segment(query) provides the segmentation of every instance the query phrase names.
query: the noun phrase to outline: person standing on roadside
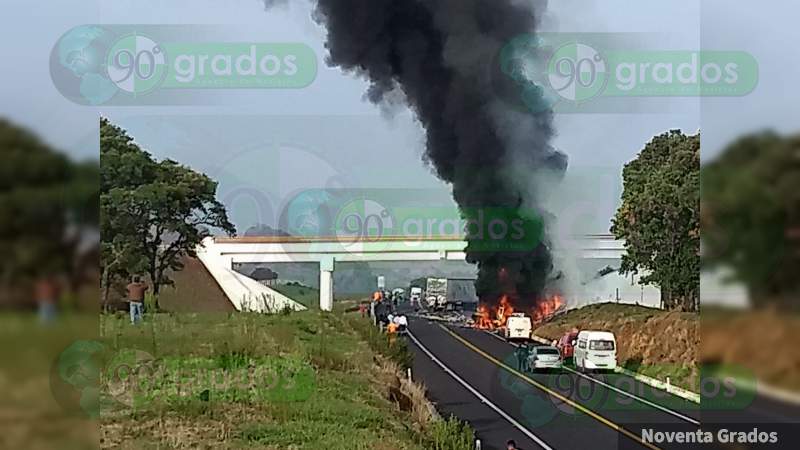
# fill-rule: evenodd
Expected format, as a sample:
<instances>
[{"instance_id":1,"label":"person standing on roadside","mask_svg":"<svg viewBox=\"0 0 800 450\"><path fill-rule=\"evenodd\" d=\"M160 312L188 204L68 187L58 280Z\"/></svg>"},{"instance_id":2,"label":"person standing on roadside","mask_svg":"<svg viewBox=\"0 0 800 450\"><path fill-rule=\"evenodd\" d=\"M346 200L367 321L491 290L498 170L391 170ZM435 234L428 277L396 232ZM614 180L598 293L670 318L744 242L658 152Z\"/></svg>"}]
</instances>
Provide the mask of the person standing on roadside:
<instances>
[{"instance_id":1,"label":"person standing on roadside","mask_svg":"<svg viewBox=\"0 0 800 450\"><path fill-rule=\"evenodd\" d=\"M40 322L44 324L52 322L55 318L57 313L57 307L56 305L60 295L60 287L56 279L52 276L48 275L39 279L35 285L35 298L38 305L39 318Z\"/></svg>"},{"instance_id":2,"label":"person standing on roadside","mask_svg":"<svg viewBox=\"0 0 800 450\"><path fill-rule=\"evenodd\" d=\"M528 369L529 365L528 360L529 354L529 350L528 346L524 343L518 345L515 351L517 357L517 361L518 369L519 370L524 372L530 370Z\"/></svg>"},{"instance_id":3,"label":"person standing on roadside","mask_svg":"<svg viewBox=\"0 0 800 450\"><path fill-rule=\"evenodd\" d=\"M131 323L134 325L143 320L143 309L145 292L148 290L148 286L143 282L141 282L140 277L137 275L132 277L132 282L127 285L126 288L128 298Z\"/></svg>"}]
</instances>

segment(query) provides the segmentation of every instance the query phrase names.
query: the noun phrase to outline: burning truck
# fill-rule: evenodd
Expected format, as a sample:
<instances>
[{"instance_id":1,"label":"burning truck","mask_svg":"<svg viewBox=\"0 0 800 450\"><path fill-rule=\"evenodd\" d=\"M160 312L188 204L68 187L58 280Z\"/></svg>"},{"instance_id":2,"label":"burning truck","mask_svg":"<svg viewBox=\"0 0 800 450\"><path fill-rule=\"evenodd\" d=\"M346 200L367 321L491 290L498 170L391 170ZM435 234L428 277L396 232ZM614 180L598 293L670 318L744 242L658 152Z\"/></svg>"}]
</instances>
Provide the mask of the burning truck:
<instances>
[{"instance_id":1,"label":"burning truck","mask_svg":"<svg viewBox=\"0 0 800 450\"><path fill-rule=\"evenodd\" d=\"M502 295L496 306L485 303L480 304L473 316L473 328L495 331L509 339L529 339L532 327L548 321L558 314L566 311L566 303L560 295L552 295L535 302L533 307L527 308L519 306L515 307L510 295Z\"/></svg>"},{"instance_id":2,"label":"burning truck","mask_svg":"<svg viewBox=\"0 0 800 450\"><path fill-rule=\"evenodd\" d=\"M550 55L538 48L536 35L544 12L542 3L513 0L404 1L386 0L317 0L314 18L325 25L328 64L367 79L370 85L364 96L376 105L394 107L399 98L413 112L426 134L423 159L438 177L452 187L452 194L466 223L474 225L467 230L466 261L479 269L474 290L479 300L476 327L501 330L516 311L530 316L532 322L542 321L564 306L559 296L545 296L553 267L547 234L550 215L545 209L549 188L562 180L568 165L568 156L551 145L554 133L552 103L535 81L524 76L531 62L546 63Z\"/></svg>"}]
</instances>

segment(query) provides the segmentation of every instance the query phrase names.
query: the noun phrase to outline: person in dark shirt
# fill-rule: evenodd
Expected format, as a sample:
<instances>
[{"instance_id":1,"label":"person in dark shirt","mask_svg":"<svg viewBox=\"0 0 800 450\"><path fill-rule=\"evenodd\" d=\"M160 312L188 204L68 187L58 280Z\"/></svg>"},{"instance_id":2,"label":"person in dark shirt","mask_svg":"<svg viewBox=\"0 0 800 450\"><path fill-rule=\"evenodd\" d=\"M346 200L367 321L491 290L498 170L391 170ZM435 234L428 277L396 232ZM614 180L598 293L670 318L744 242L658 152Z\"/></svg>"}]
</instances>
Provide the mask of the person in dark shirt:
<instances>
[{"instance_id":1,"label":"person in dark shirt","mask_svg":"<svg viewBox=\"0 0 800 450\"><path fill-rule=\"evenodd\" d=\"M530 351L528 346L524 343L518 346L515 351L516 357L517 355L518 369L521 371L529 371L529 359Z\"/></svg>"}]
</instances>

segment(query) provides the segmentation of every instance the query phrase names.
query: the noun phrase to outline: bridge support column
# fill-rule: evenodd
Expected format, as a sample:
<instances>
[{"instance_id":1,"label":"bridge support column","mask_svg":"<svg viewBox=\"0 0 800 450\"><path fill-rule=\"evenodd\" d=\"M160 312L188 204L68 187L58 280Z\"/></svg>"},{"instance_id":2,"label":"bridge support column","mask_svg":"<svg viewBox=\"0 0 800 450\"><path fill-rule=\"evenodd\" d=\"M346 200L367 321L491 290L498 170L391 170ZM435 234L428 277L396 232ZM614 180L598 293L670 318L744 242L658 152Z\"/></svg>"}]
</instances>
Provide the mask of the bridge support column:
<instances>
[{"instance_id":1,"label":"bridge support column","mask_svg":"<svg viewBox=\"0 0 800 450\"><path fill-rule=\"evenodd\" d=\"M331 257L327 257L320 261L320 286L319 290L320 296L320 309L323 311L332 311L333 307L333 297L334 291L333 281L334 259Z\"/></svg>"}]
</instances>

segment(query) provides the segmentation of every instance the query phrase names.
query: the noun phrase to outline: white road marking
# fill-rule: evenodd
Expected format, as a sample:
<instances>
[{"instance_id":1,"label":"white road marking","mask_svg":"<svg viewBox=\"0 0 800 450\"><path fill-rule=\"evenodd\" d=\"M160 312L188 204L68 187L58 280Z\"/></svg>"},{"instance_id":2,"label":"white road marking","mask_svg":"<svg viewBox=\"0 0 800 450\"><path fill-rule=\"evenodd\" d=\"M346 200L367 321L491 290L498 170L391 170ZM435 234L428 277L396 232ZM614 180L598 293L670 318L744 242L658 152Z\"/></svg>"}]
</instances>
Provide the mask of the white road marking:
<instances>
[{"instance_id":1,"label":"white road marking","mask_svg":"<svg viewBox=\"0 0 800 450\"><path fill-rule=\"evenodd\" d=\"M597 379L581 373L563 365L562 368L581 377L606 387L622 395L626 396L639 402L674 416L685 421L699 426L700 422L681 413L657 404L646 399L642 398ZM496 334L485 331L490 335L504 342L518 348L518 344L510 342Z\"/></svg>"},{"instance_id":2,"label":"white road marking","mask_svg":"<svg viewBox=\"0 0 800 450\"><path fill-rule=\"evenodd\" d=\"M625 396L674 416L685 421L699 426L700 422L692 418L678 412L657 404L646 399L642 398L592 377L585 375L568 367L562 366L562 368L581 377L599 384Z\"/></svg>"},{"instance_id":3,"label":"white road marking","mask_svg":"<svg viewBox=\"0 0 800 450\"><path fill-rule=\"evenodd\" d=\"M493 403L465 381L461 378L436 357L408 330L408 335L414 342L427 356L464 387L477 397L482 402L499 414L516 428L535 442L541 447L546 450L554 450L541 439Z\"/></svg>"}]
</instances>

